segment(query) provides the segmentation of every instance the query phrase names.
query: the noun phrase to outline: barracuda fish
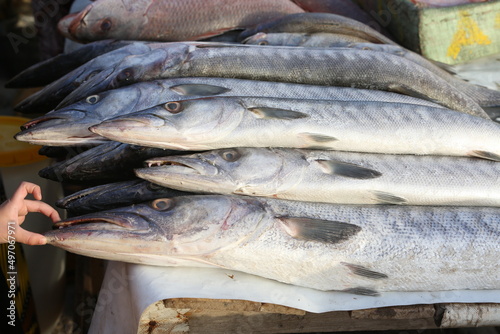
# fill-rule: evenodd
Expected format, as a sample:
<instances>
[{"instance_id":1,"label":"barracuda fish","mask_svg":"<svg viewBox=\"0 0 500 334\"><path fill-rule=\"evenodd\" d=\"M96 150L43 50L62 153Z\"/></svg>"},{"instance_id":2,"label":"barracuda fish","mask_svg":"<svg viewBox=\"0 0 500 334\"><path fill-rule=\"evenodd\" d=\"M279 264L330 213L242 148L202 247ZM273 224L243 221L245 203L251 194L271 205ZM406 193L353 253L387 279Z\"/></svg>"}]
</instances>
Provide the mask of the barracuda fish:
<instances>
[{"instance_id":1,"label":"barracuda fish","mask_svg":"<svg viewBox=\"0 0 500 334\"><path fill-rule=\"evenodd\" d=\"M428 101L390 92L342 87L309 85L236 79L212 78L175 78L157 81L143 82L89 96L85 99L62 109L55 110L25 123L15 138L20 141L25 141L33 144L54 145L76 145L96 143L101 143L108 140L89 131L89 127L100 123L110 118L149 108L172 101L210 96L255 96L304 99L323 99L346 101L377 101L418 104L437 107L441 106Z\"/></svg>"},{"instance_id":2,"label":"barracuda fish","mask_svg":"<svg viewBox=\"0 0 500 334\"><path fill-rule=\"evenodd\" d=\"M97 0L78 13L68 15L59 22L60 32L68 38L83 42L109 38L120 39L171 41L194 40L218 35L229 30L249 27L261 22L288 14L304 12L303 10L292 2L287 0L279 0L269 1L261 0L247 1L241 0L228 2L224 0L155 0L128 1L116 0Z\"/></svg>"},{"instance_id":3,"label":"barracuda fish","mask_svg":"<svg viewBox=\"0 0 500 334\"><path fill-rule=\"evenodd\" d=\"M449 108L489 119L485 112L471 98L460 92L431 72L404 58L377 51L336 48L313 49L290 47L271 47L248 45L231 45L211 44L207 43L200 44L180 43L153 50L147 54L128 57L119 64L96 75L65 98L60 107L68 105L98 92L138 82L173 77L220 77L324 85L383 90L400 93L429 100ZM360 72L368 74L360 76Z\"/></svg>"},{"instance_id":4,"label":"barracuda fish","mask_svg":"<svg viewBox=\"0 0 500 334\"><path fill-rule=\"evenodd\" d=\"M74 215L107 210L153 200L160 198L167 198L187 195L191 193L171 189L139 179L134 180L105 184L89 188L76 192L57 201L56 205L61 208L66 209Z\"/></svg>"},{"instance_id":5,"label":"barracuda fish","mask_svg":"<svg viewBox=\"0 0 500 334\"><path fill-rule=\"evenodd\" d=\"M142 166L144 160L155 157L171 154L175 154L175 152L161 149L136 146L113 142L108 142L90 149L64 161L46 167L39 171L39 176L48 179L61 182L95 184L134 179L133 168L138 168Z\"/></svg>"},{"instance_id":6,"label":"barracuda fish","mask_svg":"<svg viewBox=\"0 0 500 334\"><path fill-rule=\"evenodd\" d=\"M287 46L316 47L322 48L333 47L347 47L353 43L367 43L368 41L361 38L348 35L329 33L268 33L260 32L243 40L242 43L249 45Z\"/></svg>"},{"instance_id":7,"label":"barracuda fish","mask_svg":"<svg viewBox=\"0 0 500 334\"><path fill-rule=\"evenodd\" d=\"M57 106L59 102L77 87L81 86L84 82L88 80L110 66L119 63L121 59L133 54L141 54L151 50L151 45L141 42L134 42L134 43L106 53L97 57L77 68L25 99L15 106L15 110L25 113L42 113L50 110Z\"/></svg>"},{"instance_id":8,"label":"barracuda fish","mask_svg":"<svg viewBox=\"0 0 500 334\"><path fill-rule=\"evenodd\" d=\"M500 161L500 126L492 121L446 109L404 104L377 102L351 102L242 97L214 97L208 98L169 102L164 105L109 120L90 128L91 131L110 139L132 144L181 150L205 150L238 147L276 147L303 148L393 154L444 155L471 156Z\"/></svg>"},{"instance_id":9,"label":"barracuda fish","mask_svg":"<svg viewBox=\"0 0 500 334\"><path fill-rule=\"evenodd\" d=\"M321 290L338 291L371 296L390 291L412 291L483 290L500 288L500 268L497 261L500 256L500 242L499 208L472 207L392 206L352 206L258 198L212 195L198 195L156 200L148 204L142 204L72 218L56 223L58 229L45 233L48 243L77 254L105 259L164 266L209 266L241 271L295 285Z\"/></svg>"},{"instance_id":10,"label":"barracuda fish","mask_svg":"<svg viewBox=\"0 0 500 334\"><path fill-rule=\"evenodd\" d=\"M447 157L354 153L329 151L269 148L232 148L181 156L153 158L146 161L148 168L135 169L136 176L163 186L186 191L196 192L261 196L292 200L341 204L390 204L423 205L500 206L500 163L478 159Z\"/></svg>"},{"instance_id":11,"label":"barracuda fish","mask_svg":"<svg viewBox=\"0 0 500 334\"><path fill-rule=\"evenodd\" d=\"M271 21L265 22L254 27L244 30L240 35L240 40L243 40L250 36L254 35L259 32L272 33L278 33L282 32L291 33L331 33L354 36L373 43L392 44L397 44L390 39L369 26L352 19L339 15L328 13L298 13L284 16Z\"/></svg>"},{"instance_id":12,"label":"barracuda fish","mask_svg":"<svg viewBox=\"0 0 500 334\"><path fill-rule=\"evenodd\" d=\"M6 83L5 88L23 88L44 86L54 81L96 57L134 43L133 41L104 40L87 44L72 52L64 54L59 54L51 58L33 65L20 73Z\"/></svg>"},{"instance_id":13,"label":"barracuda fish","mask_svg":"<svg viewBox=\"0 0 500 334\"><path fill-rule=\"evenodd\" d=\"M354 41L350 42L342 36L320 33L321 34L277 33L272 34L258 33L244 40L245 44L260 45L287 46L318 47L340 47L384 52L405 58L427 69L446 81L452 86L470 97L482 107L489 107L500 106L500 92L469 83L454 76L450 72L450 66L441 63L429 61L420 55L397 45L367 43Z\"/></svg>"}]
</instances>

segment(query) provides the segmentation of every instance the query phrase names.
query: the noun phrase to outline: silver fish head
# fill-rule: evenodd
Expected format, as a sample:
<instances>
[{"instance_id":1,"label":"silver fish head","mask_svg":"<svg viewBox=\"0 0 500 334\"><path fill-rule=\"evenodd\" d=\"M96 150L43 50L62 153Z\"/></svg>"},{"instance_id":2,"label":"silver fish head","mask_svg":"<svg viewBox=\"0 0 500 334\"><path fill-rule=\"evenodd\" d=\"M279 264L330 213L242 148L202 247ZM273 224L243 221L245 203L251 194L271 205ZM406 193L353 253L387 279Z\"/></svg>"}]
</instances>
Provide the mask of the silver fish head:
<instances>
[{"instance_id":1,"label":"silver fish head","mask_svg":"<svg viewBox=\"0 0 500 334\"><path fill-rule=\"evenodd\" d=\"M210 148L210 142L223 138L237 127L243 117L243 107L239 113L237 108L242 106L235 106L232 100L213 98L203 98L197 99L167 102L163 105L151 108L138 112L108 120L90 128L91 131L100 135L117 141L145 146L151 146L181 150L205 150Z\"/></svg>"},{"instance_id":2,"label":"silver fish head","mask_svg":"<svg viewBox=\"0 0 500 334\"><path fill-rule=\"evenodd\" d=\"M55 224L56 229L45 233L48 243L78 254L130 262L143 262L161 264L175 263L177 259L196 257L207 260L212 253L236 243L243 242L257 230L266 212L262 204L254 199L244 199L220 196L187 196L174 198L158 199L147 203L70 218Z\"/></svg>"},{"instance_id":3,"label":"silver fish head","mask_svg":"<svg viewBox=\"0 0 500 334\"><path fill-rule=\"evenodd\" d=\"M16 140L28 142L34 144L61 146L67 146L83 144L98 144L110 141L105 138L88 131L88 127L99 122L89 123L85 119L85 115L84 111L80 110L77 107L64 110L56 110L34 119L27 122L21 126L21 131L15 135Z\"/></svg>"},{"instance_id":4,"label":"silver fish head","mask_svg":"<svg viewBox=\"0 0 500 334\"><path fill-rule=\"evenodd\" d=\"M287 151L271 148L231 148L206 152L185 156L176 156L148 159L145 163L149 167L135 170L137 176L152 182L176 189L203 192L208 192L228 194L244 194L266 196L271 196L279 190L292 186L288 180L292 180L291 175L296 173L300 174L301 166L287 163L286 154L301 154L297 151Z\"/></svg>"}]
</instances>

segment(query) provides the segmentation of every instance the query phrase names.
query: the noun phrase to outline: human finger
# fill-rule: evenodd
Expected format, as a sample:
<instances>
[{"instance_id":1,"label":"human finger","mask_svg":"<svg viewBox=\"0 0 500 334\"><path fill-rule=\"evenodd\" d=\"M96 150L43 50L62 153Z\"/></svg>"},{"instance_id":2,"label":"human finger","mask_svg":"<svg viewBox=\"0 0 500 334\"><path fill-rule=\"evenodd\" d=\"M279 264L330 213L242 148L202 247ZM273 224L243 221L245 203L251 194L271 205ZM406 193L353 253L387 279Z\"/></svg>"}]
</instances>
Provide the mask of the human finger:
<instances>
[{"instance_id":1,"label":"human finger","mask_svg":"<svg viewBox=\"0 0 500 334\"><path fill-rule=\"evenodd\" d=\"M46 237L41 234L28 231L17 225L15 233L15 241L21 243L29 245L43 245L47 243Z\"/></svg>"},{"instance_id":2,"label":"human finger","mask_svg":"<svg viewBox=\"0 0 500 334\"><path fill-rule=\"evenodd\" d=\"M41 189L38 185L29 182L23 181L14 193L12 197L13 202L14 201L20 201L24 199L29 194L33 194L34 198L38 200L42 199L41 193Z\"/></svg>"},{"instance_id":3,"label":"human finger","mask_svg":"<svg viewBox=\"0 0 500 334\"><path fill-rule=\"evenodd\" d=\"M58 212L51 206L45 202L29 200L24 200L28 212L37 212L41 213L50 218L54 222L60 221L61 219Z\"/></svg>"}]
</instances>

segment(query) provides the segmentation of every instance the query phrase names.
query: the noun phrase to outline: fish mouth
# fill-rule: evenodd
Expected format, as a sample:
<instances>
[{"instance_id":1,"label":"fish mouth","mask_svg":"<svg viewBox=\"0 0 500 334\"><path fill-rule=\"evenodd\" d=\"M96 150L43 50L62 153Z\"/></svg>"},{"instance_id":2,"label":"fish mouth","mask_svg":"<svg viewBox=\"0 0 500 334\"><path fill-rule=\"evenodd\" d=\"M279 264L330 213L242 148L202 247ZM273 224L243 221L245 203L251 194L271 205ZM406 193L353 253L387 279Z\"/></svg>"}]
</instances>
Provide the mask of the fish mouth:
<instances>
[{"instance_id":1,"label":"fish mouth","mask_svg":"<svg viewBox=\"0 0 500 334\"><path fill-rule=\"evenodd\" d=\"M67 209L71 207L73 203L81 199L89 196L94 193L94 192L93 188L88 188L63 198L56 201L55 205L60 208Z\"/></svg>"},{"instance_id":2,"label":"fish mouth","mask_svg":"<svg viewBox=\"0 0 500 334\"><path fill-rule=\"evenodd\" d=\"M68 118L63 116L53 116L49 114L46 114L46 115L36 118L25 123L21 126L21 130L24 131L40 125L49 121L57 121L52 123L55 123L49 125L52 126L63 122L68 120Z\"/></svg>"},{"instance_id":3,"label":"fish mouth","mask_svg":"<svg viewBox=\"0 0 500 334\"><path fill-rule=\"evenodd\" d=\"M65 229L88 230L120 230L140 232L141 231L150 231L150 226L144 217L133 213L116 211L114 212L100 212L63 220L54 224L53 229Z\"/></svg>"},{"instance_id":4,"label":"fish mouth","mask_svg":"<svg viewBox=\"0 0 500 334\"><path fill-rule=\"evenodd\" d=\"M65 25L67 26L62 25L62 29L67 27L67 32L70 38L76 41L80 40L77 35L77 32L80 25L86 25L86 23L85 18L90 11L93 7L92 5L88 5L88 6L78 13L74 14L70 14L67 16L74 15L74 17L69 24Z\"/></svg>"},{"instance_id":5,"label":"fish mouth","mask_svg":"<svg viewBox=\"0 0 500 334\"><path fill-rule=\"evenodd\" d=\"M195 174L205 176L214 176L218 174L219 170L216 166L198 158L182 157L166 157L160 158L149 159L145 161L145 165L147 166L146 171L150 168L156 168L161 167L171 173L180 174Z\"/></svg>"}]
</instances>

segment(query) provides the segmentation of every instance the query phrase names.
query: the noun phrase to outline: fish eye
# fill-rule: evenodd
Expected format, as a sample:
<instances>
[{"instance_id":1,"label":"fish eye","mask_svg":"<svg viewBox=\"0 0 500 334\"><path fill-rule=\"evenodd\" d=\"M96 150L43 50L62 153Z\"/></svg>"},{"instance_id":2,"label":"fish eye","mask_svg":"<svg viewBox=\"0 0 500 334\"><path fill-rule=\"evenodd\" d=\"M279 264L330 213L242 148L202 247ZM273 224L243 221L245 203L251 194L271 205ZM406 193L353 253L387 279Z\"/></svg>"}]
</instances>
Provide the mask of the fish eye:
<instances>
[{"instance_id":1,"label":"fish eye","mask_svg":"<svg viewBox=\"0 0 500 334\"><path fill-rule=\"evenodd\" d=\"M130 79L132 77L133 73L133 69L131 68L127 68L120 72L117 76L117 80L120 81L126 81Z\"/></svg>"},{"instance_id":2,"label":"fish eye","mask_svg":"<svg viewBox=\"0 0 500 334\"><path fill-rule=\"evenodd\" d=\"M157 191L163 188L165 188L157 184L153 183L148 183L147 188L148 190L153 191Z\"/></svg>"},{"instance_id":3,"label":"fish eye","mask_svg":"<svg viewBox=\"0 0 500 334\"><path fill-rule=\"evenodd\" d=\"M151 207L156 210L159 211L166 211L174 207L174 201L171 199L156 199L151 203Z\"/></svg>"},{"instance_id":4,"label":"fish eye","mask_svg":"<svg viewBox=\"0 0 500 334\"><path fill-rule=\"evenodd\" d=\"M270 43L266 40L262 40L258 42L258 45L267 45Z\"/></svg>"},{"instance_id":5,"label":"fish eye","mask_svg":"<svg viewBox=\"0 0 500 334\"><path fill-rule=\"evenodd\" d=\"M221 152L220 155L223 159L229 162L233 162L237 160L241 157L241 154L237 151L233 149L231 150L229 150Z\"/></svg>"},{"instance_id":6,"label":"fish eye","mask_svg":"<svg viewBox=\"0 0 500 334\"><path fill-rule=\"evenodd\" d=\"M165 102L164 108L171 113L174 114L180 113L183 109L182 104L179 102L167 102L166 104Z\"/></svg>"},{"instance_id":7,"label":"fish eye","mask_svg":"<svg viewBox=\"0 0 500 334\"><path fill-rule=\"evenodd\" d=\"M100 25L100 29L102 32L106 32L110 30L112 26L112 22L109 18L105 18L101 23Z\"/></svg>"},{"instance_id":8,"label":"fish eye","mask_svg":"<svg viewBox=\"0 0 500 334\"><path fill-rule=\"evenodd\" d=\"M86 102L90 104L94 104L98 102L100 99L99 95L92 95L86 98Z\"/></svg>"}]
</instances>

